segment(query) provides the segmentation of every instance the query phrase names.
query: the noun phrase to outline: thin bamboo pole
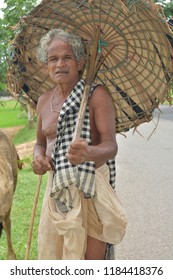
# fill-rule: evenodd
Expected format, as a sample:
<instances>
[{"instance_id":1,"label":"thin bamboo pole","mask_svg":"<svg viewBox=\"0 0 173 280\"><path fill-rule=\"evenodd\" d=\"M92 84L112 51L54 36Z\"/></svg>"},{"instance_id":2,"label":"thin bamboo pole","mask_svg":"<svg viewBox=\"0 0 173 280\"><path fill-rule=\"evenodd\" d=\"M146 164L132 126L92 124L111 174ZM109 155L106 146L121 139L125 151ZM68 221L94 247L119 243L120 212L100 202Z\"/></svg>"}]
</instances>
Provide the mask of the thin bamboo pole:
<instances>
[{"instance_id":1,"label":"thin bamboo pole","mask_svg":"<svg viewBox=\"0 0 173 280\"><path fill-rule=\"evenodd\" d=\"M38 199L40 191L41 183L42 179L42 175L39 175L38 178L37 187L35 196L34 201L32 212L30 224L28 235L28 237L26 249L25 256L25 260L28 260L29 258L30 247L31 243L33 228L35 215L38 201Z\"/></svg>"},{"instance_id":2,"label":"thin bamboo pole","mask_svg":"<svg viewBox=\"0 0 173 280\"><path fill-rule=\"evenodd\" d=\"M88 60L87 62L88 66L86 76L86 83L85 85L81 103L78 116L76 125L73 137L73 140L80 137L82 129L83 123L84 118L89 96L90 90L90 86L95 76L97 68L97 65L96 65L99 60L98 57L101 54L98 54L98 44L100 33L99 25L98 27L97 25L95 40L95 42L93 46L93 50L91 56L88 53Z\"/></svg>"}]
</instances>

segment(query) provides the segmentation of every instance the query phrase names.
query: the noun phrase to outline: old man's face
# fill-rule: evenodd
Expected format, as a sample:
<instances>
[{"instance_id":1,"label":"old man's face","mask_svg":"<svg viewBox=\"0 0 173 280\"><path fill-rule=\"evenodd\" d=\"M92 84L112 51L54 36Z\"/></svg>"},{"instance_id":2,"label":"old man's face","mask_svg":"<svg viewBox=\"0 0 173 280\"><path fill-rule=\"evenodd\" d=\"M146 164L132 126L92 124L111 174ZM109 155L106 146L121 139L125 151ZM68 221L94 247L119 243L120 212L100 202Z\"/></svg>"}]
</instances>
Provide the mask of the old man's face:
<instances>
[{"instance_id":1,"label":"old man's face","mask_svg":"<svg viewBox=\"0 0 173 280\"><path fill-rule=\"evenodd\" d=\"M48 61L47 68L51 79L57 84L64 84L62 83L69 84L74 83L74 84L78 81L79 77L79 71L83 68L83 64L77 61L75 55L71 46L67 43L60 39L54 39L50 44L48 48Z\"/></svg>"}]
</instances>

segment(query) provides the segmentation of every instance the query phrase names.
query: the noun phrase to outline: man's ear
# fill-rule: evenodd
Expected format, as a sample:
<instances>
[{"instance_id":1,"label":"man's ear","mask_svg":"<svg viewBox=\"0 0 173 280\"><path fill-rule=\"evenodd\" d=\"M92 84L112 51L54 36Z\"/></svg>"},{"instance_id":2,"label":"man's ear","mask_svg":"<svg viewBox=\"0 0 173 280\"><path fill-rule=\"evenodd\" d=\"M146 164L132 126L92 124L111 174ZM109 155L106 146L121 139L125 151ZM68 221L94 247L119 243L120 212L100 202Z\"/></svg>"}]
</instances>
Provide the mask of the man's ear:
<instances>
[{"instance_id":1,"label":"man's ear","mask_svg":"<svg viewBox=\"0 0 173 280\"><path fill-rule=\"evenodd\" d=\"M83 58L82 57L78 63L78 71L81 71L83 68L85 64L85 59Z\"/></svg>"}]
</instances>

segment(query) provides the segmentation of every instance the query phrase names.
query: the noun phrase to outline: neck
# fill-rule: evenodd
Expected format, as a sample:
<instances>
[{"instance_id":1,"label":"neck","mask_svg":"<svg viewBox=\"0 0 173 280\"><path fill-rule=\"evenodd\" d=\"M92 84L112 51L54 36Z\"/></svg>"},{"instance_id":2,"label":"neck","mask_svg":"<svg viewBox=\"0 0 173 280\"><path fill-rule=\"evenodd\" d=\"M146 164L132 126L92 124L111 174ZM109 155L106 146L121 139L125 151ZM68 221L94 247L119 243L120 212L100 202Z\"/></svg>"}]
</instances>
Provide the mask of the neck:
<instances>
[{"instance_id":1,"label":"neck","mask_svg":"<svg viewBox=\"0 0 173 280\"><path fill-rule=\"evenodd\" d=\"M57 92L59 96L63 96L61 97L65 99L70 95L71 91L72 91L79 80L79 79L74 82L69 84L63 84L65 83L60 84L56 84L58 85L56 86L54 91L56 95L56 91Z\"/></svg>"},{"instance_id":2,"label":"neck","mask_svg":"<svg viewBox=\"0 0 173 280\"><path fill-rule=\"evenodd\" d=\"M51 95L50 100L50 106L51 112L58 113L60 113L60 111L64 102L70 94L74 87L78 81L71 85L65 84L58 84L54 89Z\"/></svg>"}]
</instances>

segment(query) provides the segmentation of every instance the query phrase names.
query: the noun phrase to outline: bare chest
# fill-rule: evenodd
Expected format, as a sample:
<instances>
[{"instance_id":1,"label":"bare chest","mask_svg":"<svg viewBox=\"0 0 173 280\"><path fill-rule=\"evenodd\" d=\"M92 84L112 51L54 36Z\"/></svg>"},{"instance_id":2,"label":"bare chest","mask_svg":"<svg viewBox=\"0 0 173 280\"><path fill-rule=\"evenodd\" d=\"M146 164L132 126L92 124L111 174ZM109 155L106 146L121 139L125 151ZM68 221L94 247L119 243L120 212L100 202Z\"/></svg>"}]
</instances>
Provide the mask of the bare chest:
<instances>
[{"instance_id":1,"label":"bare chest","mask_svg":"<svg viewBox=\"0 0 173 280\"><path fill-rule=\"evenodd\" d=\"M58 125L57 127L59 112L56 112L56 110L52 110L51 106L47 103L46 105L42 111L42 131L45 136L46 136L48 143L51 139L55 139L57 135L58 131ZM94 116L94 114L91 108L89 108L90 110L90 124L91 140L93 144L97 144L99 141L99 137L95 123ZM62 103L61 106L59 108L60 111L62 107Z\"/></svg>"},{"instance_id":2,"label":"bare chest","mask_svg":"<svg viewBox=\"0 0 173 280\"><path fill-rule=\"evenodd\" d=\"M45 108L43 112L42 113L42 132L46 137L47 139L51 138L55 138L56 137L57 127L58 116L59 114L55 112L53 112L49 109L51 108Z\"/></svg>"}]
</instances>

